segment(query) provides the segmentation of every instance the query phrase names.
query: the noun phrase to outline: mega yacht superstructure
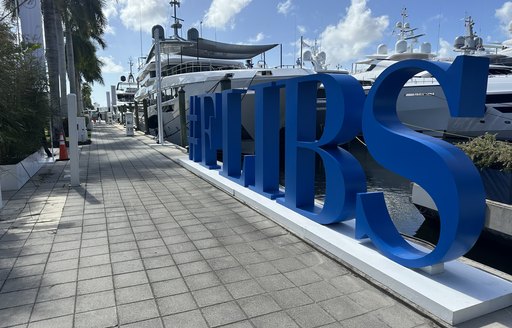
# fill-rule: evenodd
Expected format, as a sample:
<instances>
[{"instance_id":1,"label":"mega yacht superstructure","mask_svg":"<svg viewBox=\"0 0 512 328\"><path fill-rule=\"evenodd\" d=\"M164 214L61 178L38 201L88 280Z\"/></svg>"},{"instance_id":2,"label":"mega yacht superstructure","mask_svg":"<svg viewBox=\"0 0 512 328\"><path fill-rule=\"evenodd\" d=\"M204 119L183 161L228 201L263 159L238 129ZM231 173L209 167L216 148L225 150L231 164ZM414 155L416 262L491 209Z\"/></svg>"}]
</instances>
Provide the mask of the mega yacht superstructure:
<instances>
[{"instance_id":1,"label":"mega yacht superstructure","mask_svg":"<svg viewBox=\"0 0 512 328\"><path fill-rule=\"evenodd\" d=\"M259 45L244 45L223 43L201 38L196 28L188 30L186 39L179 37L178 31L181 27L180 19L176 17L176 7L179 7L179 1L170 1L174 8L174 35L160 42L161 54L161 74L162 116L164 133L163 137L167 140L177 144L182 144L179 103L179 94L184 92L185 102L185 113L189 108L189 96L218 92L226 88L248 90L242 101L242 135L249 140L254 136L254 122L252 94L248 88L255 84L274 81L306 75L313 74L313 70L299 67L275 68L268 68L264 60L253 64L252 59L277 46L277 44ZM135 97L136 101L140 102L145 99L148 103L148 112L150 128L156 129L157 114L155 48L154 45L137 77L140 87Z\"/></svg>"},{"instance_id":2,"label":"mega yacht superstructure","mask_svg":"<svg viewBox=\"0 0 512 328\"><path fill-rule=\"evenodd\" d=\"M401 92L397 100L397 113L400 120L412 129L437 136L458 137L473 137L488 133L496 134L498 139L512 140L512 67L492 64L489 68L487 95L485 114L484 118L454 118L450 116L443 91L436 80L427 72L421 72L407 82ZM437 60L431 52L431 45L427 43L422 43L419 49L413 49L413 46L423 34L416 35L406 20L408 13L404 10L402 14L402 20L396 24L399 38L395 45L394 53L388 54L386 45L379 45L377 54L369 56L367 60L356 63L356 70L353 75L360 81L366 90L370 89L376 78L388 67L399 61L409 59ZM482 40L472 33L472 20L466 20L467 36L456 38L456 49L467 49L471 46L475 47L482 44ZM363 71L356 71L362 65L367 68Z\"/></svg>"}]
</instances>

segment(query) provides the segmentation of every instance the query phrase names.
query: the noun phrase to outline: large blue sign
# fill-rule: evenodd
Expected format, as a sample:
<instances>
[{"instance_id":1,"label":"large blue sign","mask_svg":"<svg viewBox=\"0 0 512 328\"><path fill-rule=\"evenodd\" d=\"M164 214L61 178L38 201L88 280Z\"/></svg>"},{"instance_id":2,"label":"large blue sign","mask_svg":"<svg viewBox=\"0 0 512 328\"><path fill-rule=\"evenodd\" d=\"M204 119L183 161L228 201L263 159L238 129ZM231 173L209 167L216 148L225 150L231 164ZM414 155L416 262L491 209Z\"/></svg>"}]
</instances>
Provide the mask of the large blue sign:
<instances>
[{"instance_id":1,"label":"large blue sign","mask_svg":"<svg viewBox=\"0 0 512 328\"><path fill-rule=\"evenodd\" d=\"M221 174L278 202L321 224L329 224L356 218L356 238L369 238L385 256L407 267L418 268L453 260L465 254L475 243L484 225L485 213L485 194L479 173L467 156L456 147L446 142L410 130L399 121L396 111L396 102L401 89L408 80L421 71L428 71L435 77L443 89L452 117L480 117L484 114L489 59L460 55L452 64L415 60L406 60L392 65L380 75L366 97L358 81L348 75L317 74L251 87L255 92L255 155L245 156L242 163L240 142L241 128L241 97L243 90L228 90L221 93L191 97L190 159L212 168L218 168L216 159L217 151L222 149L223 159ZM362 167L352 155L338 146L348 142L361 133L365 138L370 154L384 167L417 183L427 191L437 205L441 222L440 236L436 248L430 252L421 251L409 243L399 234L390 217L382 193L366 193L366 181ZM285 143L285 193L279 190L279 113L280 91L283 87L286 95ZM314 196L315 156L322 160L325 169L326 185L324 206L317 205ZM320 137L316 137L317 103L317 87L321 82L326 92L325 126Z\"/></svg>"}]
</instances>

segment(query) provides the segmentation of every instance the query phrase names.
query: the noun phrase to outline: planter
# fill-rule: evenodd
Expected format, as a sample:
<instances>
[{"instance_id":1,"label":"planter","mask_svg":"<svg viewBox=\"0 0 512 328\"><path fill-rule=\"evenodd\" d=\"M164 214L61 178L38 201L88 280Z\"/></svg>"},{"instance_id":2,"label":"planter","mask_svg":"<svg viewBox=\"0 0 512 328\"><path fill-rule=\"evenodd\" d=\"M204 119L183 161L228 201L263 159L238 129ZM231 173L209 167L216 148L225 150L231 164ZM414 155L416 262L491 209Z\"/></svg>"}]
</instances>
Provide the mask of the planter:
<instances>
[{"instance_id":1,"label":"planter","mask_svg":"<svg viewBox=\"0 0 512 328\"><path fill-rule=\"evenodd\" d=\"M480 170L480 172L486 193L486 198L498 202L508 204L512 204L512 172L505 172L497 170L485 168L485 169Z\"/></svg>"},{"instance_id":2,"label":"planter","mask_svg":"<svg viewBox=\"0 0 512 328\"><path fill-rule=\"evenodd\" d=\"M32 176L36 174L43 164L47 162L45 158L44 152L41 150L30 155L22 161L16 164L10 165L0 165L0 187L2 191L15 191L20 189Z\"/></svg>"}]
</instances>

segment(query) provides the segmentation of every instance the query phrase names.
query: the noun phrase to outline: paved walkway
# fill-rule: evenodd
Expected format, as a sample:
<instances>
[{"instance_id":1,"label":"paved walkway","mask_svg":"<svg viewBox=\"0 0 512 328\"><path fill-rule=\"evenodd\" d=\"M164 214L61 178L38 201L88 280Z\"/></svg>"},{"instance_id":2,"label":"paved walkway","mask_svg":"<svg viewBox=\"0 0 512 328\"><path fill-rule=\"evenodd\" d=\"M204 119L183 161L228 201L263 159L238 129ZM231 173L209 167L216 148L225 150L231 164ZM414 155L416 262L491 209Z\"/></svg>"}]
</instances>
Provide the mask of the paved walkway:
<instances>
[{"instance_id":1,"label":"paved walkway","mask_svg":"<svg viewBox=\"0 0 512 328\"><path fill-rule=\"evenodd\" d=\"M144 136L126 137L119 127L99 124L94 128L92 145L82 147L80 161L81 187L69 188L69 162L58 162L44 166L18 193L3 196L9 200L0 213L0 327L216 327L432 327L436 324L375 287L302 241L268 219L192 174L168 158L181 152L173 147L150 146L154 141ZM164 149L165 157L157 150Z\"/></svg>"}]
</instances>

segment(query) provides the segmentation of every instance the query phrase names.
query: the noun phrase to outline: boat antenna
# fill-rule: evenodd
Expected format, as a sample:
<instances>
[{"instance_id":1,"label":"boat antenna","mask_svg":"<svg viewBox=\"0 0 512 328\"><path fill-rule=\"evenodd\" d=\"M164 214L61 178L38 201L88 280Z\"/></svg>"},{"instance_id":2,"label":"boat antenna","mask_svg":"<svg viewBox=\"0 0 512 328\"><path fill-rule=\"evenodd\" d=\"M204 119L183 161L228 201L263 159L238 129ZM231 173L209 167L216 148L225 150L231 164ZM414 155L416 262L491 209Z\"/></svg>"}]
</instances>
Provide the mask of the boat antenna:
<instances>
[{"instance_id":1,"label":"boat antenna","mask_svg":"<svg viewBox=\"0 0 512 328\"><path fill-rule=\"evenodd\" d=\"M178 36L178 31L181 30L182 26L181 22L179 22L184 20L177 17L177 8L181 7L180 6L180 1L178 0L174 0L170 1L170 3L173 7L174 15L170 17L174 18L174 22L171 26L172 29L173 27L174 33L173 37L179 39L180 39L179 34Z\"/></svg>"},{"instance_id":2,"label":"boat antenna","mask_svg":"<svg viewBox=\"0 0 512 328\"><path fill-rule=\"evenodd\" d=\"M130 68L130 72L128 78L128 82L131 83L135 83L135 81L132 71L133 64L134 66L133 60L130 56L129 58L129 63L128 61Z\"/></svg>"}]
</instances>

